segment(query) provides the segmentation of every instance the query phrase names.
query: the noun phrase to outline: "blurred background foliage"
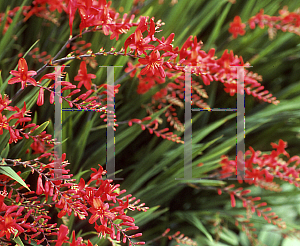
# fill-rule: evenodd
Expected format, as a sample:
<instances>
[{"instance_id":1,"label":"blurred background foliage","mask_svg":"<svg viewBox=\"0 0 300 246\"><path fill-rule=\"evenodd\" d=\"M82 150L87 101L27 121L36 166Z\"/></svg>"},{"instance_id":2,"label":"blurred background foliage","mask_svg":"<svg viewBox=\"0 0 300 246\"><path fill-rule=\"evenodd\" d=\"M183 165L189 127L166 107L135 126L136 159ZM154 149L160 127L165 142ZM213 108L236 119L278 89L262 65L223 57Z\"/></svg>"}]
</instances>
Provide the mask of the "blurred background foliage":
<instances>
[{"instance_id":1,"label":"blurred background foliage","mask_svg":"<svg viewBox=\"0 0 300 246\"><path fill-rule=\"evenodd\" d=\"M158 237L168 228L173 232L179 231L190 237L200 245L251 245L245 234L236 227L232 215L245 214L245 209L238 203L236 209L230 206L230 197L226 194L219 196L214 187L237 182L226 180L216 180L206 179L190 181L197 183L202 188L196 189L185 181L174 180L183 177L183 145L158 138L136 125L129 127L126 121L147 116L146 111L142 106L149 102L154 94L159 88L154 88L142 96L136 93L138 80L125 74L124 70L131 58L120 56L96 56L97 65L118 65L124 68L115 68L115 82L122 84L115 100L117 120L120 124L115 133L116 141L115 149L117 177L124 178L124 181L118 181L123 189L145 202L151 209L147 212L134 216L146 242ZM256 150L271 152L270 142L278 142L280 138L288 142L287 151L292 155L299 155L300 121L300 83L299 78L300 56L300 37L294 34L278 31L277 35L271 40L266 29L257 28L252 30L247 26L245 35L234 40L228 30L229 24L237 14L245 22L263 8L268 15L278 15L278 11L287 5L290 12L300 7L300 2L291 0L249 0L245 1L237 0L235 4L225 0L180 0L172 6L171 1L146 0L139 3L137 16L150 16L165 23L157 37L168 37L170 33L175 33L174 46L181 46L191 34L204 42L203 49L207 52L212 48L216 48L216 56L220 57L225 49L231 50L253 66L249 70L263 76L262 85L282 102L276 106L261 102L246 94L245 98L246 116L246 150L250 145ZM0 67L3 81L1 89L12 98L19 89L19 85L7 86L10 71L16 67L19 53L24 53L38 40L35 46L53 57L69 38L68 15L55 13L55 18L50 21L33 16L23 24L21 15L9 33L2 36L0 43ZM76 178L87 178L89 174L86 170L106 163L106 133L105 124L96 112L63 112L63 139L67 139L62 146L71 165L69 167ZM227 154L235 158L236 128L235 113L225 112L193 112L193 178L206 178L209 172L219 167L220 155ZM300 215L299 190L288 184L283 184L283 192L277 193L263 190L257 187L250 187L252 196L261 196L273 209L292 228L300 229L299 222ZM34 105L39 91L28 87L13 101L13 105L22 105L25 100L37 125L50 120L47 133L53 134L54 106L49 104L49 94L46 93L45 103L41 108ZM300 240L284 239L278 230L261 218L253 216L253 220L257 229L259 239L266 245L300 245ZM222 83L212 82L210 86L205 87L209 96L207 103L212 107L230 108L235 107L236 98L224 92ZM119 41L111 40L102 33L88 33L77 39L92 43L90 50L97 52L102 47L109 51L111 47L120 49L131 32L120 36ZM17 144L12 144L8 158L32 159L36 155L23 151L26 140L22 140ZM132 1L124 0L114 0L111 5L117 10L129 14L133 8ZM89 235L89 228L72 216L68 223L70 230L82 231L82 236ZM87 69L98 76L93 82L98 85L106 83L106 69L96 66ZM78 71L80 60L73 60L65 70L67 74L66 80L73 81ZM1 1L0 8L2 13L22 3L29 5L31 1ZM43 64L30 56L26 56L29 70L38 70ZM175 245L174 239L171 243L165 238L146 245ZM214 221L219 221L224 229L219 234L215 233ZM72 33L78 34L79 19L77 15ZM106 245L108 241L100 240L96 235L92 241L101 245ZM179 119L183 122L184 111L180 110ZM202 167L197 167L197 163L204 163ZM68 49L61 57L72 51ZM169 126L163 122L162 128ZM182 133L173 131L177 134L183 137ZM48 67L47 72L54 71Z\"/></svg>"}]
</instances>

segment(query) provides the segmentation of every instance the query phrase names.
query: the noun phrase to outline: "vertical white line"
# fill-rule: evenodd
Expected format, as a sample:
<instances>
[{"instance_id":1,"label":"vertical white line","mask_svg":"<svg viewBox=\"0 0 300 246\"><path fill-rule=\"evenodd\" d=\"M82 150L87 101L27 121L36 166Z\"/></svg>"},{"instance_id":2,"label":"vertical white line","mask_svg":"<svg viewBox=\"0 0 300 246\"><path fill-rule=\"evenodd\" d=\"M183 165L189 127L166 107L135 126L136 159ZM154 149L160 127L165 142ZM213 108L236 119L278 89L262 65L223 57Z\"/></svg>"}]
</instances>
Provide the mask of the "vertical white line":
<instances>
[{"instance_id":1,"label":"vertical white line","mask_svg":"<svg viewBox=\"0 0 300 246\"><path fill-rule=\"evenodd\" d=\"M192 179L192 124L191 105L192 101L191 100L191 67L186 67L185 70L185 99L184 97L185 103L185 108L184 137L184 179Z\"/></svg>"},{"instance_id":2,"label":"vertical white line","mask_svg":"<svg viewBox=\"0 0 300 246\"><path fill-rule=\"evenodd\" d=\"M244 179L245 173L245 106L244 87L244 67L238 66L237 67L237 179Z\"/></svg>"},{"instance_id":3,"label":"vertical white line","mask_svg":"<svg viewBox=\"0 0 300 246\"><path fill-rule=\"evenodd\" d=\"M111 179L115 179L115 152L114 133L114 123L115 105L114 96L115 98L114 91L114 67L112 66L108 66L107 69L107 164L106 168L108 176Z\"/></svg>"},{"instance_id":4,"label":"vertical white line","mask_svg":"<svg viewBox=\"0 0 300 246\"><path fill-rule=\"evenodd\" d=\"M115 104L114 83L114 67L123 67L121 66L98 66L101 67L106 67L107 69L107 127L106 134L107 138L106 145L106 166L107 176L109 179L118 180L123 180L123 178L116 178L115 175L115 145L114 126Z\"/></svg>"},{"instance_id":5,"label":"vertical white line","mask_svg":"<svg viewBox=\"0 0 300 246\"><path fill-rule=\"evenodd\" d=\"M54 158L55 156L54 165L54 173L55 179L61 179L62 175L62 171L61 167L62 161L62 118L62 108L61 87L61 67L63 66L55 66L55 80L54 91L55 95L54 99L55 105L54 126L54 137L56 140L56 142L54 146Z\"/></svg>"}]
</instances>

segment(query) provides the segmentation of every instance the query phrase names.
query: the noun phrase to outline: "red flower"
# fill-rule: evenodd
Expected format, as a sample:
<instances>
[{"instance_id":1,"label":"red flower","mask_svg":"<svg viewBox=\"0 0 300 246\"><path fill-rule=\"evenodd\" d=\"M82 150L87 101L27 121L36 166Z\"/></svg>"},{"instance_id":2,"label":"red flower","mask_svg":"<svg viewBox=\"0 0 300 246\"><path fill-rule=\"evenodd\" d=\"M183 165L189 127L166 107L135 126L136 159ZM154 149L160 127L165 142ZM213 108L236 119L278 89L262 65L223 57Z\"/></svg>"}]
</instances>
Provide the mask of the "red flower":
<instances>
[{"instance_id":1,"label":"red flower","mask_svg":"<svg viewBox=\"0 0 300 246\"><path fill-rule=\"evenodd\" d=\"M106 235L107 234L105 233L110 234L112 233L112 229L109 228L103 225L99 225L99 227L96 223L95 226L95 228L98 233L100 234L100 233L102 234L100 238L102 238L102 236L105 237Z\"/></svg>"},{"instance_id":2,"label":"red flower","mask_svg":"<svg viewBox=\"0 0 300 246\"><path fill-rule=\"evenodd\" d=\"M85 246L87 245L81 242L83 241L82 237L78 237L75 241L75 231L73 231L72 234L72 238L73 238L71 243L70 246Z\"/></svg>"},{"instance_id":3,"label":"red flower","mask_svg":"<svg viewBox=\"0 0 300 246\"><path fill-rule=\"evenodd\" d=\"M34 140L34 141L30 146L34 152L33 154L44 153L45 151L45 146L43 142L38 140Z\"/></svg>"},{"instance_id":4,"label":"red flower","mask_svg":"<svg viewBox=\"0 0 300 246\"><path fill-rule=\"evenodd\" d=\"M16 231L18 235L23 232L24 232L24 229L16 223L16 220L12 218L12 217L9 213L5 212L7 213L3 216L5 217L0 216L0 238L6 235L6 238L9 239L11 234L15 234Z\"/></svg>"},{"instance_id":5,"label":"red flower","mask_svg":"<svg viewBox=\"0 0 300 246\"><path fill-rule=\"evenodd\" d=\"M92 83L91 80L96 78L96 75L92 74L87 74L87 71L86 64L83 60L80 65L80 70L79 68L78 74L74 79L74 80L79 81L78 88L80 88L84 83L85 88L90 91Z\"/></svg>"},{"instance_id":6,"label":"red flower","mask_svg":"<svg viewBox=\"0 0 300 246\"><path fill-rule=\"evenodd\" d=\"M231 23L230 24L229 32L232 33L234 38L237 38L238 34L243 35L245 34L245 30L244 29L246 26L247 25L241 22L241 18L238 16L237 16L233 19L235 20Z\"/></svg>"},{"instance_id":7,"label":"red flower","mask_svg":"<svg viewBox=\"0 0 300 246\"><path fill-rule=\"evenodd\" d=\"M289 156L290 155L286 152L285 148L287 147L287 142L285 142L281 139L280 138L278 145L275 143L271 143L271 146L275 149L277 149L277 153L276 154L278 155L283 154L287 156L288 158Z\"/></svg>"},{"instance_id":8,"label":"red flower","mask_svg":"<svg viewBox=\"0 0 300 246\"><path fill-rule=\"evenodd\" d=\"M1 94L0 95L0 113L5 109L10 110L8 111L13 111L16 109L12 108L14 107L8 106L11 102L6 94L5 93L3 98Z\"/></svg>"},{"instance_id":9,"label":"red flower","mask_svg":"<svg viewBox=\"0 0 300 246\"><path fill-rule=\"evenodd\" d=\"M107 171L102 169L104 168L99 164L98 163L99 168L98 170L94 168L91 168L91 169L94 173L93 172L90 176L90 181L88 183L89 185L92 181L97 180L96 184L97 186L100 182L101 179L102 181L102 176L106 174L107 172Z\"/></svg>"},{"instance_id":10,"label":"red flower","mask_svg":"<svg viewBox=\"0 0 300 246\"><path fill-rule=\"evenodd\" d=\"M94 197L93 200L92 208L90 210L91 213L93 214L89 220L89 223L92 224L99 218L100 218L101 224L106 224L106 218L112 219L113 220L115 219L115 215L109 211L109 204L107 203L103 203L101 199L98 197Z\"/></svg>"},{"instance_id":11,"label":"red flower","mask_svg":"<svg viewBox=\"0 0 300 246\"><path fill-rule=\"evenodd\" d=\"M58 238L56 243L55 246L60 246L70 238L68 237L67 236L69 232L68 227L64 225L61 225L59 229L58 236L57 236Z\"/></svg>"},{"instance_id":12,"label":"red flower","mask_svg":"<svg viewBox=\"0 0 300 246\"><path fill-rule=\"evenodd\" d=\"M36 86L37 84L34 78L29 77L37 74L36 71L28 71L28 68L26 60L24 58L20 58L18 64L18 71L12 70L9 73L17 77L11 78L8 82L8 84L13 84L19 82L21 82L22 89L24 89L26 87L27 83L28 82Z\"/></svg>"},{"instance_id":13,"label":"red flower","mask_svg":"<svg viewBox=\"0 0 300 246\"><path fill-rule=\"evenodd\" d=\"M234 193L230 193L231 201L231 206L234 207L236 206L236 201L235 200Z\"/></svg>"},{"instance_id":14,"label":"red flower","mask_svg":"<svg viewBox=\"0 0 300 246\"><path fill-rule=\"evenodd\" d=\"M163 38L162 36L162 40L156 39L160 44L154 49L156 50L163 50L172 52L173 48L172 44L171 44L173 41L175 34L173 33L171 33L169 37L165 40L164 36Z\"/></svg>"},{"instance_id":15,"label":"red flower","mask_svg":"<svg viewBox=\"0 0 300 246\"><path fill-rule=\"evenodd\" d=\"M147 65L146 67L142 69L141 74L142 75L143 75L149 72L152 72L153 76L155 73L156 75L160 74L164 79L166 76L163 67L162 68L163 62L163 58L160 58L160 54L159 51L155 50L157 51L153 51L150 55L145 58L141 58L137 60L142 64Z\"/></svg>"},{"instance_id":16,"label":"red flower","mask_svg":"<svg viewBox=\"0 0 300 246\"><path fill-rule=\"evenodd\" d=\"M38 106L42 106L44 103L44 89L41 87L39 91L39 93L37 103Z\"/></svg>"},{"instance_id":17,"label":"red flower","mask_svg":"<svg viewBox=\"0 0 300 246\"><path fill-rule=\"evenodd\" d=\"M69 19L70 33L70 37L72 37L72 32L73 22L75 17L75 13L77 9L77 1L75 0L69 0L68 3L68 8L67 10L69 15Z\"/></svg>"},{"instance_id":18,"label":"red flower","mask_svg":"<svg viewBox=\"0 0 300 246\"><path fill-rule=\"evenodd\" d=\"M124 45L125 47L125 55L128 47L132 49L136 49L135 54L141 55L143 54L147 55L147 54L145 50L152 50L156 47L153 45L148 44L151 40L151 38L147 36L146 38L143 38L142 32L141 30L137 28L136 31L127 38Z\"/></svg>"},{"instance_id":19,"label":"red flower","mask_svg":"<svg viewBox=\"0 0 300 246\"><path fill-rule=\"evenodd\" d=\"M131 72L130 73L130 77L134 77L136 72L136 70L135 66L133 66L131 62L129 62L127 63L128 67L124 69L126 70L123 70L127 73Z\"/></svg>"},{"instance_id":20,"label":"red flower","mask_svg":"<svg viewBox=\"0 0 300 246\"><path fill-rule=\"evenodd\" d=\"M42 177L40 174L37 181L37 187L36 194L39 195L43 193L44 192L45 192L43 185L42 178Z\"/></svg>"}]
</instances>

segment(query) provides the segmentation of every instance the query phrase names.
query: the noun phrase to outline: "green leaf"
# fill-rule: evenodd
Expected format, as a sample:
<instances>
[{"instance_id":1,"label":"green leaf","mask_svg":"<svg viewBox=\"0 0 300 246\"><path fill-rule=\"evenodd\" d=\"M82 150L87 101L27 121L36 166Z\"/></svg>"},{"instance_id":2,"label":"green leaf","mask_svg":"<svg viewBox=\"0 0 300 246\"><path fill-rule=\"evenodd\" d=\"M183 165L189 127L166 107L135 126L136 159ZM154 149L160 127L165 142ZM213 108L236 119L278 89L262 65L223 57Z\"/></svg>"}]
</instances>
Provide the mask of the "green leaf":
<instances>
[{"instance_id":1,"label":"green leaf","mask_svg":"<svg viewBox=\"0 0 300 246\"><path fill-rule=\"evenodd\" d=\"M17 245L21 246L25 246L24 245L22 241L19 236L13 239L17 244Z\"/></svg>"},{"instance_id":2,"label":"green leaf","mask_svg":"<svg viewBox=\"0 0 300 246\"><path fill-rule=\"evenodd\" d=\"M2 134L0 140L0 150L4 150L6 145L9 143L10 136L9 131L5 129L3 132L3 136Z\"/></svg>"},{"instance_id":3,"label":"green leaf","mask_svg":"<svg viewBox=\"0 0 300 246\"><path fill-rule=\"evenodd\" d=\"M2 158L7 158L9 151L9 143L7 143L7 147L6 145L5 149L2 150L1 154Z\"/></svg>"},{"instance_id":4,"label":"green leaf","mask_svg":"<svg viewBox=\"0 0 300 246\"><path fill-rule=\"evenodd\" d=\"M26 188L30 191L29 187L26 184L20 177L11 167L7 166L0 166L0 173L1 173L11 178L16 181L21 185ZM3 163L3 164L7 165L7 164L1 156L0 158L2 159Z\"/></svg>"},{"instance_id":5,"label":"green leaf","mask_svg":"<svg viewBox=\"0 0 300 246\"><path fill-rule=\"evenodd\" d=\"M192 180L179 180L180 183L190 183L199 184L203 186L220 186L225 184L227 183L221 180L216 180L200 179L194 179Z\"/></svg>"},{"instance_id":6,"label":"green leaf","mask_svg":"<svg viewBox=\"0 0 300 246\"><path fill-rule=\"evenodd\" d=\"M84 153L86 146L89 134L92 127L93 126L94 118L93 119L89 119L89 115L93 113L92 112L88 112L88 117L85 124L80 130L80 132L78 136L74 141L73 150L74 151L73 154L74 155L72 159L74 167L76 168L80 165L82 157ZM76 143L80 143L81 144L76 144Z\"/></svg>"},{"instance_id":7,"label":"green leaf","mask_svg":"<svg viewBox=\"0 0 300 246\"><path fill-rule=\"evenodd\" d=\"M135 220L135 224L139 226L141 226L156 218L160 216L164 213L168 211L168 208L166 208L161 210L155 211L161 206L156 206L149 209L145 212L141 213L139 213L133 216Z\"/></svg>"},{"instance_id":8,"label":"green leaf","mask_svg":"<svg viewBox=\"0 0 300 246\"><path fill-rule=\"evenodd\" d=\"M221 15L218 19L216 24L210 36L209 37L208 41L205 43L206 47L211 47L211 46L220 36L220 34L221 28L230 9L232 5L231 3L228 3L224 10L223 11Z\"/></svg>"},{"instance_id":9,"label":"green leaf","mask_svg":"<svg viewBox=\"0 0 300 246\"><path fill-rule=\"evenodd\" d=\"M196 216L189 212L176 212L175 214L182 219L186 221L187 221L192 224L196 227L212 242L213 242L213 239L209 232L206 229L200 220Z\"/></svg>"},{"instance_id":10,"label":"green leaf","mask_svg":"<svg viewBox=\"0 0 300 246\"><path fill-rule=\"evenodd\" d=\"M2 74L2 70L0 70L0 88L2 88L3 83ZM3 98L5 90L1 90L0 92Z\"/></svg>"},{"instance_id":11,"label":"green leaf","mask_svg":"<svg viewBox=\"0 0 300 246\"><path fill-rule=\"evenodd\" d=\"M24 59L26 56L33 48L39 41L39 38L26 52L23 56Z\"/></svg>"},{"instance_id":12,"label":"green leaf","mask_svg":"<svg viewBox=\"0 0 300 246\"><path fill-rule=\"evenodd\" d=\"M0 43L0 49L1 51L0 56L0 60L2 60L6 52L10 50L11 47L14 42L14 39L12 38L13 34L13 31L17 30L15 28L16 25L22 12L23 7L26 3L28 1L23 1L23 2L19 9L16 13L11 24L10 23L9 27L4 35L5 36L2 36ZM6 20L3 21L6 22Z\"/></svg>"},{"instance_id":13,"label":"green leaf","mask_svg":"<svg viewBox=\"0 0 300 246\"><path fill-rule=\"evenodd\" d=\"M239 244L238 238L236 234L230 230L229 230L225 227L224 227L221 232L220 234L220 238L225 241L230 245L238 246Z\"/></svg>"}]
</instances>

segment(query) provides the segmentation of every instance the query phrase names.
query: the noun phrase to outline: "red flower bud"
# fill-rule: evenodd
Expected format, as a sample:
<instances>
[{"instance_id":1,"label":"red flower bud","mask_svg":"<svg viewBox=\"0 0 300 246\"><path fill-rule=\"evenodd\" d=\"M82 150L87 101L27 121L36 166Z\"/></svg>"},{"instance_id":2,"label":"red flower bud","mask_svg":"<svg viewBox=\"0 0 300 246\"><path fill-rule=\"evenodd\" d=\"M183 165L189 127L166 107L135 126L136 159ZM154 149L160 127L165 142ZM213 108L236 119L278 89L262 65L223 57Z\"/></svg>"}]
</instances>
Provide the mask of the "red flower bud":
<instances>
[{"instance_id":1,"label":"red flower bud","mask_svg":"<svg viewBox=\"0 0 300 246\"><path fill-rule=\"evenodd\" d=\"M37 104L38 106L42 106L44 103L44 92L43 88L40 88L38 97Z\"/></svg>"},{"instance_id":2,"label":"red flower bud","mask_svg":"<svg viewBox=\"0 0 300 246\"><path fill-rule=\"evenodd\" d=\"M42 179L41 175L39 175L37 182L37 187L36 194L39 195L43 193L45 191L43 186Z\"/></svg>"}]
</instances>

